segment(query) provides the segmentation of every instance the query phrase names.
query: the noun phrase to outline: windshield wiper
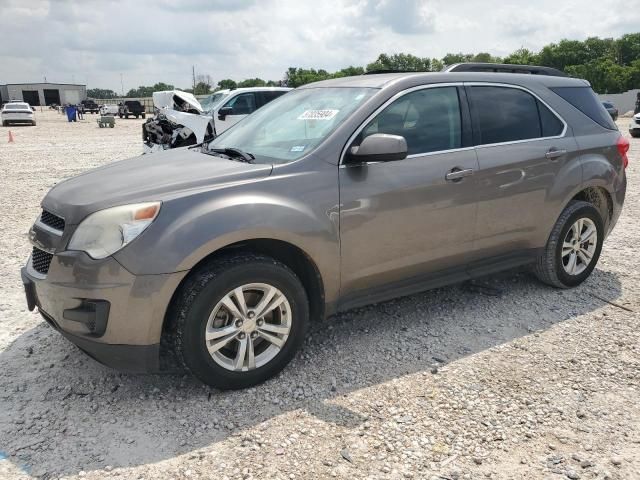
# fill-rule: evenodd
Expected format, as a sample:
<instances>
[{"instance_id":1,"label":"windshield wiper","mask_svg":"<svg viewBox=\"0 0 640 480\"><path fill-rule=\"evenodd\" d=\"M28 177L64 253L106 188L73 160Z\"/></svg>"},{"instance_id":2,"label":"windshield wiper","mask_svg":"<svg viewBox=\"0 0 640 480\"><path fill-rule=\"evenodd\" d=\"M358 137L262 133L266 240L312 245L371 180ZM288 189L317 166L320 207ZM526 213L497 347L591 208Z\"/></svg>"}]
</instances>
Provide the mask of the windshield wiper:
<instances>
[{"instance_id":1,"label":"windshield wiper","mask_svg":"<svg viewBox=\"0 0 640 480\"><path fill-rule=\"evenodd\" d=\"M237 148L210 148L205 151L205 153L211 152L224 155L230 158L239 160L248 163L252 163L255 159L254 155Z\"/></svg>"}]
</instances>

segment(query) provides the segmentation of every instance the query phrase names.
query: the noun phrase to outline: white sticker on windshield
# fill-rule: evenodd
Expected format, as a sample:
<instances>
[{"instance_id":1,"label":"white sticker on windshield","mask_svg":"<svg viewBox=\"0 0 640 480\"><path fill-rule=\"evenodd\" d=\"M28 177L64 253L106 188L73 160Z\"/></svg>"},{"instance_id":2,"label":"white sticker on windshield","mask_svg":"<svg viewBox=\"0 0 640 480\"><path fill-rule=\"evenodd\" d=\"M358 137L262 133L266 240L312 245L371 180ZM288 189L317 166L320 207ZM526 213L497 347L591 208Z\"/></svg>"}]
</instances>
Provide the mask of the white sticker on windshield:
<instances>
[{"instance_id":1,"label":"white sticker on windshield","mask_svg":"<svg viewBox=\"0 0 640 480\"><path fill-rule=\"evenodd\" d=\"M307 145L303 145L301 146L292 146L290 150L292 152L303 152L306 146Z\"/></svg>"},{"instance_id":2,"label":"white sticker on windshield","mask_svg":"<svg viewBox=\"0 0 640 480\"><path fill-rule=\"evenodd\" d=\"M298 120L330 120L340 111L333 109L326 109L322 110L308 110L302 113L298 118Z\"/></svg>"}]
</instances>

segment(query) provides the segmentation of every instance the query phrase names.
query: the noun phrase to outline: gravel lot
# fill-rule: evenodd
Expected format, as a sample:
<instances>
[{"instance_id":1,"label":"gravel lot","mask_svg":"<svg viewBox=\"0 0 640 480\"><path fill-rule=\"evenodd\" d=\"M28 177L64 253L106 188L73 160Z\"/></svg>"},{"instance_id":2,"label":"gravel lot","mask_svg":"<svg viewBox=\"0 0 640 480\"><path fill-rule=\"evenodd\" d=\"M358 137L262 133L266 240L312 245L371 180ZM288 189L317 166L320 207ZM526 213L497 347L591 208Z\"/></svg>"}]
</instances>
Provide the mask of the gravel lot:
<instances>
[{"instance_id":1,"label":"gravel lot","mask_svg":"<svg viewBox=\"0 0 640 480\"><path fill-rule=\"evenodd\" d=\"M540 284L524 271L509 272L486 280L496 291L468 285L452 286L339 315L315 326L302 352L282 374L265 384L246 391L218 393L183 375L123 375L95 363L27 310L18 271L30 254L26 234L37 214L40 198L59 180L141 151L141 120L118 120L115 129L98 129L94 114L73 125L53 112L37 112L38 127L11 127L16 143L7 144L8 128L0 128L0 212L3 219L0 255L0 478L212 478L349 478L520 479L555 478L640 479L640 266L639 245L640 189L634 179L640 163L640 140L631 139L628 194L623 216L605 245L597 270L584 285L562 292ZM628 119L620 119L619 125L626 134Z\"/></svg>"}]
</instances>

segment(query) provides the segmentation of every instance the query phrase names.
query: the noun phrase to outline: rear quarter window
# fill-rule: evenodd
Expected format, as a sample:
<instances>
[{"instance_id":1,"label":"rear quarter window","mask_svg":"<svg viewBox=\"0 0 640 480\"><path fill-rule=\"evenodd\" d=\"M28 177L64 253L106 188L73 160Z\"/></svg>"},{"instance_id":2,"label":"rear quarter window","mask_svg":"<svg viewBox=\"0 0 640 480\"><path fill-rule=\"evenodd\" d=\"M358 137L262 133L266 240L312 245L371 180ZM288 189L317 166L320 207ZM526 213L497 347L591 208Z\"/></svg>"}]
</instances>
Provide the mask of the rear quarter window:
<instances>
[{"instance_id":1,"label":"rear quarter window","mask_svg":"<svg viewBox=\"0 0 640 480\"><path fill-rule=\"evenodd\" d=\"M551 90L591 119L603 127L612 130L617 130L617 126L613 121L611 117L590 87L552 87Z\"/></svg>"}]
</instances>

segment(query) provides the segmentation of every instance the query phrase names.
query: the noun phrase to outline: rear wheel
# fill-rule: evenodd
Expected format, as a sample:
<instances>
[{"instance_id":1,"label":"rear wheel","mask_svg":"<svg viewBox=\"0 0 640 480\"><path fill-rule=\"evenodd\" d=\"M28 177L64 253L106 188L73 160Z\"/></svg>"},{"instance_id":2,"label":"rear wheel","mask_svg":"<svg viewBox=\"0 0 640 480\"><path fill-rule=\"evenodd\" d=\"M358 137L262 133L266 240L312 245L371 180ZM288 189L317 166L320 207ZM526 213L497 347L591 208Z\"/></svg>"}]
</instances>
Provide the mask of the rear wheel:
<instances>
[{"instance_id":1,"label":"rear wheel","mask_svg":"<svg viewBox=\"0 0 640 480\"><path fill-rule=\"evenodd\" d=\"M8 122L6 121L2 121L2 126L4 127L8 126Z\"/></svg>"},{"instance_id":2,"label":"rear wheel","mask_svg":"<svg viewBox=\"0 0 640 480\"><path fill-rule=\"evenodd\" d=\"M631 131L630 134L632 137L636 138L640 137L640 132L637 132Z\"/></svg>"},{"instance_id":3,"label":"rear wheel","mask_svg":"<svg viewBox=\"0 0 640 480\"><path fill-rule=\"evenodd\" d=\"M561 214L553 229L543 252L539 257L535 267L535 272L538 278L545 283L560 288L569 288L579 285L590 275L598 261L604 238L604 226L602 218L598 209L588 202L580 201L572 201Z\"/></svg>"},{"instance_id":4,"label":"rear wheel","mask_svg":"<svg viewBox=\"0 0 640 480\"><path fill-rule=\"evenodd\" d=\"M297 276L285 265L269 257L250 254L241 254L213 261L194 273L184 286L174 308L175 316L174 347L184 366L204 383L222 389L245 388L262 382L275 375L287 365L303 342L309 319L308 299L305 291Z\"/></svg>"}]
</instances>

